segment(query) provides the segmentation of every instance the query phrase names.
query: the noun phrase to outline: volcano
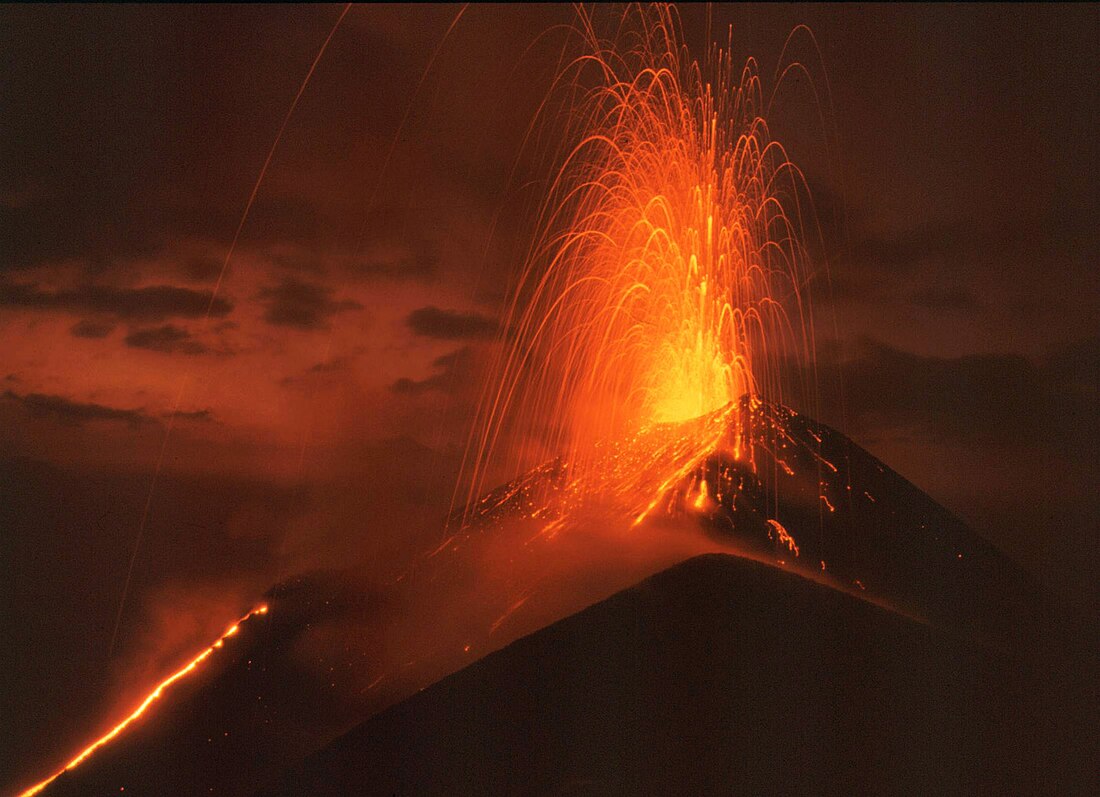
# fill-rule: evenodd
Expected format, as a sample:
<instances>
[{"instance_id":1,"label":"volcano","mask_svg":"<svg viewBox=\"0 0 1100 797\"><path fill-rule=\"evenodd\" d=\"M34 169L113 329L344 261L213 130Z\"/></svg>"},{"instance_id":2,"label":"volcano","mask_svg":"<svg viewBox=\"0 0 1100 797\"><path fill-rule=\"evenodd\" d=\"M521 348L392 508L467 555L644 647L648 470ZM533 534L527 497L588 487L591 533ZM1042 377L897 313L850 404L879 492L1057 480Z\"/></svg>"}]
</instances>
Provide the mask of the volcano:
<instances>
[{"instance_id":1,"label":"volcano","mask_svg":"<svg viewBox=\"0 0 1100 797\"><path fill-rule=\"evenodd\" d=\"M694 558L484 659L359 726L307 760L270 795L421 794L839 794L1016 792L1024 783L1034 783L1036 756L1025 729L1035 718L1021 661L766 565L724 554Z\"/></svg>"},{"instance_id":2,"label":"volcano","mask_svg":"<svg viewBox=\"0 0 1100 797\"><path fill-rule=\"evenodd\" d=\"M1038 621L1040 589L1033 579L941 505L844 435L789 408L748 397L694 421L654 428L634 439L606 446L604 471L619 473L607 479L605 491L645 495L645 507L635 525L655 515L698 526L716 543L730 545L736 554L766 562L888 606L900 613L986 639L1008 639ZM506 519L542 514L554 527L561 522L553 510L570 490L566 466L555 460L490 493L473 506L472 519L456 537L492 533Z\"/></svg>"},{"instance_id":3,"label":"volcano","mask_svg":"<svg viewBox=\"0 0 1100 797\"><path fill-rule=\"evenodd\" d=\"M649 483L654 462L678 478L665 481L631 525L639 535L653 522L702 538L716 552L693 557L620 590L612 578L601 600L514 641L499 636L478 661L447 659L425 683L404 682L381 695L304 677L292 654L301 632L330 615L380 598L299 578L268 595L271 615L243 630L229 653L109 746L47 786L43 794L336 794L941 793L1070 792L1085 783L1093 752L1095 650L1068 608L1054 605L1028 575L925 494L840 433L781 406L745 399L692 424L652 431L644 440L607 448L635 485ZM555 461L487 494L462 515L470 519L426 560L435 571L458 566L462 549L496 545L513 518L530 519L566 535L564 513L547 510L549 498L569 495L568 468ZM683 439L697 439L701 428L713 432L713 446L685 460Z\"/></svg>"}]
</instances>

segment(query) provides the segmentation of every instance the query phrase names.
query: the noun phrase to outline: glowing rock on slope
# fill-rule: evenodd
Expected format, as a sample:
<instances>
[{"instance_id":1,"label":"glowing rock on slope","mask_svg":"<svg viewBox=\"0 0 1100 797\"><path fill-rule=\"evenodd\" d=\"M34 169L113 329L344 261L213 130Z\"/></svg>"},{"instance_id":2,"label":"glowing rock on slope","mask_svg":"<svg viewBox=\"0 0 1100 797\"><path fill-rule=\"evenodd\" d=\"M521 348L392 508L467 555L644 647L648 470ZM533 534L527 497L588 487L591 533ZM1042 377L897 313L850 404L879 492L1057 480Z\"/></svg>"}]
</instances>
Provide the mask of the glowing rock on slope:
<instances>
[{"instance_id":1,"label":"glowing rock on slope","mask_svg":"<svg viewBox=\"0 0 1100 797\"><path fill-rule=\"evenodd\" d=\"M227 640L238 633L242 624L257 615L265 615L268 611L267 605L260 605L249 612L228 628L217 640L182 667L157 685L135 709L109 731L87 746L63 768L46 779L20 793L19 797L29 797L38 793L65 772L74 769L98 750L121 734L124 730L144 714L156 700L160 698L171 685L191 674L217 650L222 648Z\"/></svg>"}]
</instances>

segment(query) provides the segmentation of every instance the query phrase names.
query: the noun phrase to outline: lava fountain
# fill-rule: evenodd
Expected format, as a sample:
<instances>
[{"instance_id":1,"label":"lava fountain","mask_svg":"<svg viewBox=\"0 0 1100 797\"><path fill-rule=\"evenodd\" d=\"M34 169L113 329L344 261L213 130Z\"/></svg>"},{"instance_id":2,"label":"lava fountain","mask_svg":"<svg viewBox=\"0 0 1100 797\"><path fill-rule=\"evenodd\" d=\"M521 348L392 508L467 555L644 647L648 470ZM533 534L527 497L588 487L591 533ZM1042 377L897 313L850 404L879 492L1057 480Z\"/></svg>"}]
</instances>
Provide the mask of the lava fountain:
<instances>
[{"instance_id":1,"label":"lava fountain","mask_svg":"<svg viewBox=\"0 0 1100 797\"><path fill-rule=\"evenodd\" d=\"M677 10L663 6L628 8L612 38L601 37L585 10L577 27L585 49L562 70L541 112L541 122L564 126L563 134L545 137L566 143L557 153L525 264L512 287L504 316L504 335L482 398L465 465L469 493L458 498L469 507L485 491L489 463L513 476L535 461L560 457L571 502L614 496L638 520L718 445L728 442L737 458L752 461L752 435L739 428L743 415L728 409L744 397L786 401L790 392L807 388L784 376L784 364L813 364L812 308L806 288L810 275L802 208L807 198L806 180L768 129L765 94L755 60L736 69L731 55L732 31L726 47L712 46L704 65L689 56Z\"/></svg>"}]
</instances>

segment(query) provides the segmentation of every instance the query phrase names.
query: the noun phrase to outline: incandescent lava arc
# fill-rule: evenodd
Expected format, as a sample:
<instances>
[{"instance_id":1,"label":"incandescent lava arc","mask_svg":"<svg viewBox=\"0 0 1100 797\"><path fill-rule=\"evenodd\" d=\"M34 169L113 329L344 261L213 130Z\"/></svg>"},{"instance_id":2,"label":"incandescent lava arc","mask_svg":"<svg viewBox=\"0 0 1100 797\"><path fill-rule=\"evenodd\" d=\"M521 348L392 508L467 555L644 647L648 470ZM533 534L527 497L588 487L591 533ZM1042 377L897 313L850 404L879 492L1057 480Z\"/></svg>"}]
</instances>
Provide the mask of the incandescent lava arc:
<instances>
[{"instance_id":1,"label":"incandescent lava arc","mask_svg":"<svg viewBox=\"0 0 1100 797\"><path fill-rule=\"evenodd\" d=\"M267 605L260 605L250 611L231 625L227 629L217 640L182 667L160 682L144 699L140 704L110 730L91 743L59 771L40 782L21 792L17 797L30 797L40 792L56 779L66 772L74 769L91 756L99 749L108 744L122 733L145 713L156 700L160 699L169 687L194 672L216 651L224 647L226 641L238 633L241 625L257 615L265 615L269 610Z\"/></svg>"},{"instance_id":2,"label":"incandescent lava arc","mask_svg":"<svg viewBox=\"0 0 1100 797\"><path fill-rule=\"evenodd\" d=\"M729 45L713 48L702 63L688 54L675 7L628 7L613 39L602 37L583 8L577 28L585 47L560 73L544 109L563 107L563 113L543 123L562 128L552 140L565 142L550 176L526 262L517 277L505 312L500 350L487 381L467 453L460 504L471 505L486 489L490 471L516 475L540 460L560 456L577 503L611 492L626 500L629 516L643 518L682 474L670 469L639 485L625 461L665 445L665 430L679 423L677 445L688 460L705 455L715 443L708 417L744 396L788 403L798 393L812 402L811 390L784 375L784 363L813 364L814 349L804 211L810 208L804 177L772 135L765 117L769 104L754 60L735 68ZM610 455L624 460L608 468L609 445L630 448Z\"/></svg>"}]
</instances>

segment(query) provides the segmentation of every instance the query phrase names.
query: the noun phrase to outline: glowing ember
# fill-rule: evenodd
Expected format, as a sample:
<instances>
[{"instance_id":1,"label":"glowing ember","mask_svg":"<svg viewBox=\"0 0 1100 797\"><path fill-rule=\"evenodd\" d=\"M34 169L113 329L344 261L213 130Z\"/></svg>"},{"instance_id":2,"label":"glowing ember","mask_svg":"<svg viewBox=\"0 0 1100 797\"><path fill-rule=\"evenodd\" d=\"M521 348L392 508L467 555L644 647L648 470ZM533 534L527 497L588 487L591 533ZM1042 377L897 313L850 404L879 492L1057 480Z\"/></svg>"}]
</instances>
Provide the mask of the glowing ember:
<instances>
[{"instance_id":1,"label":"glowing ember","mask_svg":"<svg viewBox=\"0 0 1100 797\"><path fill-rule=\"evenodd\" d=\"M215 650L223 647L226 640L238 633L241 624L256 615L265 615L268 611L267 605L260 605L249 612L232 625L212 644L192 659L187 664L159 683L151 693L128 715L105 734L86 747L62 769L39 783L22 792L18 797L29 797L40 792L63 773L76 767L98 750L118 736L132 723L144 714L151 705L164 694L165 690L173 684L196 670Z\"/></svg>"},{"instance_id":2,"label":"glowing ember","mask_svg":"<svg viewBox=\"0 0 1100 797\"><path fill-rule=\"evenodd\" d=\"M699 510L701 510L705 507L708 496L708 484L705 479L701 481L698 495L694 503L694 507Z\"/></svg>"},{"instance_id":3,"label":"glowing ember","mask_svg":"<svg viewBox=\"0 0 1100 797\"><path fill-rule=\"evenodd\" d=\"M789 550L797 556L799 555L799 549L793 538L782 524L772 518L766 521L775 532L779 542L787 546Z\"/></svg>"}]
</instances>

